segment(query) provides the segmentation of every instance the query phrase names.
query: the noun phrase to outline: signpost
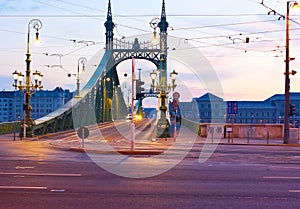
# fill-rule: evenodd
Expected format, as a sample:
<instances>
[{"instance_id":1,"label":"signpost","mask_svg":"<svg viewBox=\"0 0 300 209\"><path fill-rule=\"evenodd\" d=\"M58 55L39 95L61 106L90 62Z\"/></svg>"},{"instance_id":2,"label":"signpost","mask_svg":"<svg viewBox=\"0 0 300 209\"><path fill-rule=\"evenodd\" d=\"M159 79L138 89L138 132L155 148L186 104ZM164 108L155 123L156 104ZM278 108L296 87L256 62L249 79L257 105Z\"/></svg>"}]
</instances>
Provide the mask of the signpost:
<instances>
[{"instance_id":1,"label":"signpost","mask_svg":"<svg viewBox=\"0 0 300 209\"><path fill-rule=\"evenodd\" d=\"M131 107L131 112L132 116L131 121L131 151L134 151L135 147L135 132L134 115L134 88L135 72L135 59L136 58L132 57L132 90Z\"/></svg>"},{"instance_id":2,"label":"signpost","mask_svg":"<svg viewBox=\"0 0 300 209\"><path fill-rule=\"evenodd\" d=\"M82 148L84 148L84 139L88 137L89 136L89 132L88 128L84 127L80 127L77 131L77 133L78 137L82 139Z\"/></svg>"},{"instance_id":3,"label":"signpost","mask_svg":"<svg viewBox=\"0 0 300 209\"><path fill-rule=\"evenodd\" d=\"M228 115L234 115L238 114L238 102L236 101L228 101L227 104L227 111Z\"/></svg>"},{"instance_id":4,"label":"signpost","mask_svg":"<svg viewBox=\"0 0 300 209\"><path fill-rule=\"evenodd\" d=\"M231 132L231 139L233 144L233 134L234 136L233 131L234 117L237 113L238 115L238 101L228 101L227 104L227 114L230 115L231 115L231 120L232 124L230 129L228 128L227 132L230 134ZM228 141L229 143L230 136L229 137Z\"/></svg>"},{"instance_id":5,"label":"signpost","mask_svg":"<svg viewBox=\"0 0 300 209\"><path fill-rule=\"evenodd\" d=\"M149 97L158 98L158 93L154 92L150 93L151 92L144 92L142 93L137 93L136 95L136 99L145 98Z\"/></svg>"}]
</instances>

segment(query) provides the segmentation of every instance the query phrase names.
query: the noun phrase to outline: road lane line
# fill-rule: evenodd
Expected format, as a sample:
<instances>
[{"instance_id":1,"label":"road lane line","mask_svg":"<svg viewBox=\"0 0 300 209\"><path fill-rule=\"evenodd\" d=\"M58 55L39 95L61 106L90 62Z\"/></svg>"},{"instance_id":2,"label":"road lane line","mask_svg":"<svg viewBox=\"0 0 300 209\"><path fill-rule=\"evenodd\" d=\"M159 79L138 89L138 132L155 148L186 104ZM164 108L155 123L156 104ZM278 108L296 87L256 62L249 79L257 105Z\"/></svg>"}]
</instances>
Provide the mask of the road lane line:
<instances>
[{"instance_id":1,"label":"road lane line","mask_svg":"<svg viewBox=\"0 0 300 209\"><path fill-rule=\"evenodd\" d=\"M13 172L13 173L0 172L0 175L14 175L31 176L52 176L69 177L81 177L82 175L83 174L70 173L72 174L68 173L17 173Z\"/></svg>"},{"instance_id":2,"label":"road lane line","mask_svg":"<svg viewBox=\"0 0 300 209\"><path fill-rule=\"evenodd\" d=\"M54 192L65 192L67 190L63 189L52 189L49 191Z\"/></svg>"},{"instance_id":3,"label":"road lane line","mask_svg":"<svg viewBox=\"0 0 300 209\"><path fill-rule=\"evenodd\" d=\"M267 179L300 179L300 177L295 177L281 176L265 176L262 178Z\"/></svg>"},{"instance_id":4,"label":"road lane line","mask_svg":"<svg viewBox=\"0 0 300 209\"><path fill-rule=\"evenodd\" d=\"M291 193L300 193L300 190L287 190Z\"/></svg>"},{"instance_id":5,"label":"road lane line","mask_svg":"<svg viewBox=\"0 0 300 209\"><path fill-rule=\"evenodd\" d=\"M300 168L300 167L290 166L269 166L272 168L277 168L290 169L294 169L299 170Z\"/></svg>"},{"instance_id":6,"label":"road lane line","mask_svg":"<svg viewBox=\"0 0 300 209\"><path fill-rule=\"evenodd\" d=\"M46 187L39 187L29 186L31 187L27 186L0 186L0 189L32 189L41 190L45 190L48 188Z\"/></svg>"},{"instance_id":7,"label":"road lane line","mask_svg":"<svg viewBox=\"0 0 300 209\"><path fill-rule=\"evenodd\" d=\"M15 169L24 169L22 170L29 169L34 169L34 167L30 166L16 166Z\"/></svg>"}]
</instances>

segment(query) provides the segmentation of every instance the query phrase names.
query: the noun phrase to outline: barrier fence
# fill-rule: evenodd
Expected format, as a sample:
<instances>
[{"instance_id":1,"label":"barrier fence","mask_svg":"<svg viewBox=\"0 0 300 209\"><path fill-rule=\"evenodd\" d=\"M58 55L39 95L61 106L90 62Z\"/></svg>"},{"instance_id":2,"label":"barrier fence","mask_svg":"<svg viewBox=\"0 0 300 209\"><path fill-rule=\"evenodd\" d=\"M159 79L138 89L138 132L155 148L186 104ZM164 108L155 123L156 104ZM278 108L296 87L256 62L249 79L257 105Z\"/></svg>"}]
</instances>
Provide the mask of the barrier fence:
<instances>
[{"instance_id":1,"label":"barrier fence","mask_svg":"<svg viewBox=\"0 0 300 209\"><path fill-rule=\"evenodd\" d=\"M0 135L12 133L17 133L18 131L18 134L21 128L20 126L20 122L14 121L16 122L10 122L0 123Z\"/></svg>"}]
</instances>

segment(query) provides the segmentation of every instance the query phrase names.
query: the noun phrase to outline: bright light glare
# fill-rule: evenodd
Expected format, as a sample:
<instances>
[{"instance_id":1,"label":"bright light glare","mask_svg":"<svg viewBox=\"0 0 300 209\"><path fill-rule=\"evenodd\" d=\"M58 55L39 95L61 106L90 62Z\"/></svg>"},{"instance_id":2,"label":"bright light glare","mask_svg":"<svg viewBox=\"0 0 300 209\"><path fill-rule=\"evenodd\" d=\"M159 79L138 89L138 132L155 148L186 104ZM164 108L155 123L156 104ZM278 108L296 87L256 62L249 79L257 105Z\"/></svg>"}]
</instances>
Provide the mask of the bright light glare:
<instances>
[{"instance_id":1,"label":"bright light glare","mask_svg":"<svg viewBox=\"0 0 300 209\"><path fill-rule=\"evenodd\" d=\"M41 43L40 39L35 39L34 42L34 44L38 45L42 44Z\"/></svg>"},{"instance_id":2,"label":"bright light glare","mask_svg":"<svg viewBox=\"0 0 300 209\"><path fill-rule=\"evenodd\" d=\"M39 33L37 31L36 35L36 39L35 37L34 44L35 44L39 45L41 42L39 38Z\"/></svg>"},{"instance_id":3,"label":"bright light glare","mask_svg":"<svg viewBox=\"0 0 300 209\"><path fill-rule=\"evenodd\" d=\"M300 9L300 7L298 3L296 2L295 1L291 7L291 9Z\"/></svg>"}]
</instances>

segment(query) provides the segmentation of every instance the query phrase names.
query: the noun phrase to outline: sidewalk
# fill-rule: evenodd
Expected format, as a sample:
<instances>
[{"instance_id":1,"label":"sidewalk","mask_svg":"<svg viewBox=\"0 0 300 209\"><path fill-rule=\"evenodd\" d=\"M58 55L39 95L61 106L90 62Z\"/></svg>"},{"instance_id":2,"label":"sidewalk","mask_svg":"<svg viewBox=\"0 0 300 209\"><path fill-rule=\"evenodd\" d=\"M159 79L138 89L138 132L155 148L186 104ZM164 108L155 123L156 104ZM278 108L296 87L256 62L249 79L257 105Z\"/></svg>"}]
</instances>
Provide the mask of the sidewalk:
<instances>
[{"instance_id":1,"label":"sidewalk","mask_svg":"<svg viewBox=\"0 0 300 209\"><path fill-rule=\"evenodd\" d=\"M117 140L109 142L100 139L94 140L86 139L84 143L84 148L82 145L82 140L78 138L74 131L74 134L69 134L63 138L58 138L58 134L54 134L52 139L51 134L43 136L39 136L31 138L26 138L21 141L19 137L15 137L15 140L19 142L30 142L39 143L37 142L45 143L54 148L68 151L87 152L91 153L108 154L116 154L116 152L126 155L157 155L162 153L174 144L174 139L172 138L151 140L146 140L136 139L134 146L134 150L131 149L131 141L125 139L121 140ZM223 138L219 140L210 138L211 137L205 138L197 137L194 144L206 144L204 143L215 144L233 146L233 145L256 146L300 146L300 144L283 144L283 139L268 139L240 138L236 138L228 140ZM0 142L14 142L14 134L8 134L6 135L0 135ZM110 150L104 149L98 149L108 145L112 148ZM182 145L182 149L185 149L185 145L181 143Z\"/></svg>"},{"instance_id":2,"label":"sidewalk","mask_svg":"<svg viewBox=\"0 0 300 209\"><path fill-rule=\"evenodd\" d=\"M283 139L277 138L268 139L264 138L235 138L231 139L225 138L227 139L223 138L221 140L221 144L236 144L259 145L283 145Z\"/></svg>"}]
</instances>

